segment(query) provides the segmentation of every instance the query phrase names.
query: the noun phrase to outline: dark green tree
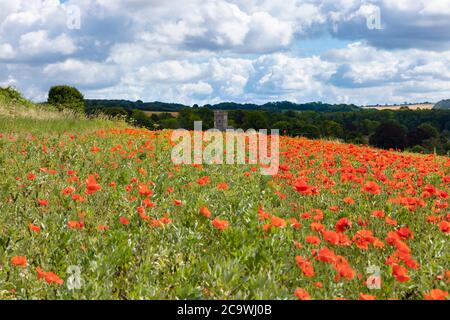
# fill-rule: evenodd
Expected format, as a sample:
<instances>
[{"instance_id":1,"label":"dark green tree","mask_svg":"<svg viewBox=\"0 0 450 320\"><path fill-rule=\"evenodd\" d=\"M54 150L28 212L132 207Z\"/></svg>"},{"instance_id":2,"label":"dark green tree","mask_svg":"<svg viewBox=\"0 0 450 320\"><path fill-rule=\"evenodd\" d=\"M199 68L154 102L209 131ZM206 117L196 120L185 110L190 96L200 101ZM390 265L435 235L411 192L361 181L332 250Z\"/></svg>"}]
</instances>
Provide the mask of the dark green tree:
<instances>
[{"instance_id":1,"label":"dark green tree","mask_svg":"<svg viewBox=\"0 0 450 320\"><path fill-rule=\"evenodd\" d=\"M63 85L54 86L49 90L48 99L48 103L53 105L60 109L69 109L78 112L84 112L84 98L80 91L74 87Z\"/></svg>"},{"instance_id":2,"label":"dark green tree","mask_svg":"<svg viewBox=\"0 0 450 320\"><path fill-rule=\"evenodd\" d=\"M370 137L369 142L373 146L386 149L392 148L397 149L403 149L407 144L406 130L403 126L396 122L390 121L380 124L373 135Z\"/></svg>"}]
</instances>

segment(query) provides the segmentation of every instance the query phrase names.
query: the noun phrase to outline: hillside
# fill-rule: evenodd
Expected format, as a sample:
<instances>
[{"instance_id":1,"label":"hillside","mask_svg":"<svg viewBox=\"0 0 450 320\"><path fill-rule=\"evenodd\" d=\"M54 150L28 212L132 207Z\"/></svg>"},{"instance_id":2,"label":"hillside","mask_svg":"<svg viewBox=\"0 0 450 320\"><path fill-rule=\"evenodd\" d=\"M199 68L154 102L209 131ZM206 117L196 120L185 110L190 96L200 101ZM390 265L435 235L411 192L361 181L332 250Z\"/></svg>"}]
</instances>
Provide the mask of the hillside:
<instances>
[{"instance_id":1,"label":"hillside","mask_svg":"<svg viewBox=\"0 0 450 320\"><path fill-rule=\"evenodd\" d=\"M206 104L203 107L213 110L246 110L250 111L254 110L273 111L278 111L278 112L290 110L297 111L339 112L357 111L361 109L357 106L352 104L330 104L318 102L314 102L299 104L286 101L280 102L271 102L260 105L247 103L224 102L216 104ZM181 104L158 102L143 102L139 100L134 102L126 100L110 100L86 99L85 103L87 111L88 110L99 108L105 108L120 107L126 109L137 109L145 111L155 111L176 112L189 107L191 106Z\"/></svg>"},{"instance_id":2,"label":"hillside","mask_svg":"<svg viewBox=\"0 0 450 320\"><path fill-rule=\"evenodd\" d=\"M450 159L446 157L394 152L330 141L280 137L279 150L270 156L279 158L279 173L273 176L260 175L261 164L173 165L171 130L153 131L131 127L121 127L119 122L71 116L48 110L50 118L36 117L40 107L21 100L2 97L2 110L12 107L15 111L1 118L0 125L0 269L0 299L310 299L420 299L443 296L448 287L450 265L447 252L450 224L447 207L450 177ZM228 157L227 149L217 155Z\"/></svg>"},{"instance_id":3,"label":"hillside","mask_svg":"<svg viewBox=\"0 0 450 320\"><path fill-rule=\"evenodd\" d=\"M442 100L435 104L433 108L434 109L450 109L450 99L446 99L448 100Z\"/></svg>"},{"instance_id":4,"label":"hillside","mask_svg":"<svg viewBox=\"0 0 450 320\"><path fill-rule=\"evenodd\" d=\"M125 125L122 121L112 120L108 117L102 116L98 116L89 118L82 114L78 114L67 110L60 110L48 104L36 104L24 98L20 92L11 87L5 88L0 87L0 131L12 131L16 132L23 131L43 131L48 130L53 131L64 132L70 130L74 131L85 130L93 130L99 128L123 127Z\"/></svg>"}]
</instances>

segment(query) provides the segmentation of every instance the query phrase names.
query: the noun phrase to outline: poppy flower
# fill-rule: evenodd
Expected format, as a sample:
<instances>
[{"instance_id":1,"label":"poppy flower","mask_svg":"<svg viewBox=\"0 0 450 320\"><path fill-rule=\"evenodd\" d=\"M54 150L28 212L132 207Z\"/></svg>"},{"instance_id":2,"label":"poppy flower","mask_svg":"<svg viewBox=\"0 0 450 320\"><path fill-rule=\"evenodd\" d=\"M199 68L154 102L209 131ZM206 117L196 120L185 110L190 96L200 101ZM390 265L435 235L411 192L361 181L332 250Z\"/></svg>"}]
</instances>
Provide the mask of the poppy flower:
<instances>
[{"instance_id":1,"label":"poppy flower","mask_svg":"<svg viewBox=\"0 0 450 320\"><path fill-rule=\"evenodd\" d=\"M315 236L306 236L305 240L306 242L311 244L316 245L320 244L321 241L319 237Z\"/></svg>"},{"instance_id":2,"label":"poppy flower","mask_svg":"<svg viewBox=\"0 0 450 320\"><path fill-rule=\"evenodd\" d=\"M180 200L175 200L173 201L174 205L179 206L183 205L182 204L182 201Z\"/></svg>"},{"instance_id":3,"label":"poppy flower","mask_svg":"<svg viewBox=\"0 0 450 320\"><path fill-rule=\"evenodd\" d=\"M49 284L55 283L61 285L65 282L59 277L59 276L52 272L47 272L43 271L39 266L38 268L37 266L36 271L38 274L38 279L44 278L45 281Z\"/></svg>"},{"instance_id":4,"label":"poppy flower","mask_svg":"<svg viewBox=\"0 0 450 320\"><path fill-rule=\"evenodd\" d=\"M405 268L399 265L395 264L393 267L392 272L396 279L400 282L405 282L411 279L410 278L408 275L408 270Z\"/></svg>"},{"instance_id":5,"label":"poppy flower","mask_svg":"<svg viewBox=\"0 0 450 320\"><path fill-rule=\"evenodd\" d=\"M338 233L330 230L324 230L323 232L322 230L322 235L325 240L326 241L334 245L340 244L339 243L339 239L340 241L339 235Z\"/></svg>"},{"instance_id":6,"label":"poppy flower","mask_svg":"<svg viewBox=\"0 0 450 320\"><path fill-rule=\"evenodd\" d=\"M381 194L381 189L377 183L373 181L369 181L365 183L361 189L362 192L369 193L374 195L378 195Z\"/></svg>"},{"instance_id":7,"label":"poppy flower","mask_svg":"<svg viewBox=\"0 0 450 320\"><path fill-rule=\"evenodd\" d=\"M62 190L62 192L64 195L68 195L72 194L75 190L76 189L70 186L67 187Z\"/></svg>"},{"instance_id":8,"label":"poppy flower","mask_svg":"<svg viewBox=\"0 0 450 320\"><path fill-rule=\"evenodd\" d=\"M320 223L314 222L310 224L310 229L314 231L318 231L319 232L325 229L324 225L323 225Z\"/></svg>"},{"instance_id":9,"label":"poppy flower","mask_svg":"<svg viewBox=\"0 0 450 320\"><path fill-rule=\"evenodd\" d=\"M147 215L146 214L145 207L143 206L139 206L138 208L137 206L137 211L141 219L146 220L150 219L151 218Z\"/></svg>"},{"instance_id":10,"label":"poppy flower","mask_svg":"<svg viewBox=\"0 0 450 320\"><path fill-rule=\"evenodd\" d=\"M65 282L59 277L59 276L52 272L46 272L45 279L45 281L49 284L55 283L61 285Z\"/></svg>"},{"instance_id":11,"label":"poppy flower","mask_svg":"<svg viewBox=\"0 0 450 320\"><path fill-rule=\"evenodd\" d=\"M80 230L84 228L84 223L81 221L68 221L68 223L67 224L70 229L80 229Z\"/></svg>"},{"instance_id":12,"label":"poppy flower","mask_svg":"<svg viewBox=\"0 0 450 320\"><path fill-rule=\"evenodd\" d=\"M376 300L376 296L372 295L371 295L360 293L359 296L359 300Z\"/></svg>"},{"instance_id":13,"label":"poppy flower","mask_svg":"<svg viewBox=\"0 0 450 320\"><path fill-rule=\"evenodd\" d=\"M384 211L380 210L376 210L372 212L372 216L375 217L379 218L383 218L385 215Z\"/></svg>"},{"instance_id":14,"label":"poppy flower","mask_svg":"<svg viewBox=\"0 0 450 320\"><path fill-rule=\"evenodd\" d=\"M285 220L276 216L272 216L271 219L271 224L275 227L279 228L283 228L287 225L286 224Z\"/></svg>"},{"instance_id":15,"label":"poppy flower","mask_svg":"<svg viewBox=\"0 0 450 320\"><path fill-rule=\"evenodd\" d=\"M97 230L101 231L105 231L109 229L110 228L106 225L98 224L97 226Z\"/></svg>"},{"instance_id":16,"label":"poppy flower","mask_svg":"<svg viewBox=\"0 0 450 320\"><path fill-rule=\"evenodd\" d=\"M298 299L299 300L311 300L311 298L309 294L306 290L301 288L297 288L294 293L294 294Z\"/></svg>"},{"instance_id":17,"label":"poppy flower","mask_svg":"<svg viewBox=\"0 0 450 320\"><path fill-rule=\"evenodd\" d=\"M11 263L15 266L26 267L27 265L27 258L24 256L13 256L11 259Z\"/></svg>"},{"instance_id":18,"label":"poppy flower","mask_svg":"<svg viewBox=\"0 0 450 320\"><path fill-rule=\"evenodd\" d=\"M344 203L345 203L349 205L351 205L355 203L354 199L350 197L346 197L343 199Z\"/></svg>"},{"instance_id":19,"label":"poppy flower","mask_svg":"<svg viewBox=\"0 0 450 320\"><path fill-rule=\"evenodd\" d=\"M48 206L49 202L47 200L43 199L38 199L38 204L41 206Z\"/></svg>"},{"instance_id":20,"label":"poppy flower","mask_svg":"<svg viewBox=\"0 0 450 320\"><path fill-rule=\"evenodd\" d=\"M446 221L442 221L439 225L440 230L445 233L449 233L450 231L450 223Z\"/></svg>"},{"instance_id":21,"label":"poppy flower","mask_svg":"<svg viewBox=\"0 0 450 320\"><path fill-rule=\"evenodd\" d=\"M95 175L89 175L85 182L86 182L86 189L85 193L89 195L94 193L102 189L102 188L97 182L94 176Z\"/></svg>"},{"instance_id":22,"label":"poppy flower","mask_svg":"<svg viewBox=\"0 0 450 320\"><path fill-rule=\"evenodd\" d=\"M210 181L210 177L209 176L206 176L199 178L197 181L198 184L202 186L206 184Z\"/></svg>"},{"instance_id":23,"label":"poppy flower","mask_svg":"<svg viewBox=\"0 0 450 320\"><path fill-rule=\"evenodd\" d=\"M306 277L313 277L315 274L314 268L310 260L302 257L300 256L296 256L296 263L301 269L303 273Z\"/></svg>"},{"instance_id":24,"label":"poppy flower","mask_svg":"<svg viewBox=\"0 0 450 320\"><path fill-rule=\"evenodd\" d=\"M445 300L449 293L440 289L432 289L429 293L425 294L425 300Z\"/></svg>"},{"instance_id":25,"label":"poppy flower","mask_svg":"<svg viewBox=\"0 0 450 320\"><path fill-rule=\"evenodd\" d=\"M124 225L128 225L130 223L129 219L125 218L127 217L121 216L119 218L119 222Z\"/></svg>"},{"instance_id":26,"label":"poppy flower","mask_svg":"<svg viewBox=\"0 0 450 320\"><path fill-rule=\"evenodd\" d=\"M335 225L335 229L337 232L341 232L341 233L345 231L350 228L351 228L352 224L352 222L347 218L345 217L338 220Z\"/></svg>"},{"instance_id":27,"label":"poppy flower","mask_svg":"<svg viewBox=\"0 0 450 320\"><path fill-rule=\"evenodd\" d=\"M32 172L31 172L27 174L27 179L30 181L32 181L36 179L36 175Z\"/></svg>"},{"instance_id":28,"label":"poppy flower","mask_svg":"<svg viewBox=\"0 0 450 320\"><path fill-rule=\"evenodd\" d=\"M137 187L137 190L140 195L149 196L151 196L153 193L153 191L149 189L147 185L143 184L139 184Z\"/></svg>"},{"instance_id":29,"label":"poppy flower","mask_svg":"<svg viewBox=\"0 0 450 320\"><path fill-rule=\"evenodd\" d=\"M218 183L217 188L219 190L228 190L229 188L228 184L224 182L220 182L222 183Z\"/></svg>"},{"instance_id":30,"label":"poppy flower","mask_svg":"<svg viewBox=\"0 0 450 320\"><path fill-rule=\"evenodd\" d=\"M210 218L211 217L211 213L207 207L201 207L200 210L200 214L207 218Z\"/></svg>"},{"instance_id":31,"label":"poppy flower","mask_svg":"<svg viewBox=\"0 0 450 320\"><path fill-rule=\"evenodd\" d=\"M229 226L229 222L225 220L222 220L216 217L212 222L212 225L217 229L221 231L222 231L228 228Z\"/></svg>"},{"instance_id":32,"label":"poppy flower","mask_svg":"<svg viewBox=\"0 0 450 320\"><path fill-rule=\"evenodd\" d=\"M40 227L35 225L31 223L28 226L29 230L34 232L38 233L42 230L41 229Z\"/></svg>"}]
</instances>

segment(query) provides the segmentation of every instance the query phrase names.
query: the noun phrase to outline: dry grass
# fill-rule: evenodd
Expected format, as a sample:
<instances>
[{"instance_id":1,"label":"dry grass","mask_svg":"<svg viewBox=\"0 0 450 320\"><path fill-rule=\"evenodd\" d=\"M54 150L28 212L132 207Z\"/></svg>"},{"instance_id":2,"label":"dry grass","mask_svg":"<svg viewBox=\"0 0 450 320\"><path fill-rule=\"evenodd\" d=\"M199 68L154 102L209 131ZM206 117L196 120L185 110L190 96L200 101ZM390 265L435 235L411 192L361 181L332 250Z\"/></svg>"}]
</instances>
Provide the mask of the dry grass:
<instances>
[{"instance_id":1,"label":"dry grass","mask_svg":"<svg viewBox=\"0 0 450 320\"><path fill-rule=\"evenodd\" d=\"M402 108L406 107L410 109L411 110L428 110L433 108L434 104L429 103L427 104L423 104L403 105L398 105L378 106L367 106L364 108L368 108L380 110L399 110Z\"/></svg>"}]
</instances>

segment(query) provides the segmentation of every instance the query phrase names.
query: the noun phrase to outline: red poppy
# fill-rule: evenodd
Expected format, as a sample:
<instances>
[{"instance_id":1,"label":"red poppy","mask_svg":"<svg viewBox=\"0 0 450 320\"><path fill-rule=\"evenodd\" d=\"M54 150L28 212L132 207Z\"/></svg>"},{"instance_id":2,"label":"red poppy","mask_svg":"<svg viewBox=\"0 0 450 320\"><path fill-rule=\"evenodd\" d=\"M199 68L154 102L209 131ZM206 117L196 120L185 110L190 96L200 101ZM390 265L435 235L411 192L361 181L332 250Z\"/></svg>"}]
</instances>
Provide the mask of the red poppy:
<instances>
[{"instance_id":1,"label":"red poppy","mask_svg":"<svg viewBox=\"0 0 450 320\"><path fill-rule=\"evenodd\" d=\"M294 293L295 296L300 300L311 300L311 298L309 294L306 290L301 288L297 288Z\"/></svg>"},{"instance_id":2,"label":"red poppy","mask_svg":"<svg viewBox=\"0 0 450 320\"><path fill-rule=\"evenodd\" d=\"M372 295L371 295L360 293L359 296L359 300L376 300L376 296Z\"/></svg>"},{"instance_id":3,"label":"red poppy","mask_svg":"<svg viewBox=\"0 0 450 320\"><path fill-rule=\"evenodd\" d=\"M210 218L211 217L211 213L207 207L201 207L200 210L200 214L207 218Z\"/></svg>"},{"instance_id":4,"label":"red poppy","mask_svg":"<svg viewBox=\"0 0 450 320\"><path fill-rule=\"evenodd\" d=\"M38 204L41 206L48 206L49 202L47 200L43 199L38 199Z\"/></svg>"},{"instance_id":5,"label":"red poppy","mask_svg":"<svg viewBox=\"0 0 450 320\"><path fill-rule=\"evenodd\" d=\"M29 230L34 232L38 233L42 230L41 229L40 227L35 225L31 223L28 226Z\"/></svg>"},{"instance_id":6,"label":"red poppy","mask_svg":"<svg viewBox=\"0 0 450 320\"><path fill-rule=\"evenodd\" d=\"M24 256L13 256L11 259L11 263L15 266L26 267L27 265L27 258Z\"/></svg>"},{"instance_id":7,"label":"red poppy","mask_svg":"<svg viewBox=\"0 0 450 320\"><path fill-rule=\"evenodd\" d=\"M287 225L286 224L285 220L276 216L272 216L271 219L271 225L278 228L283 228Z\"/></svg>"},{"instance_id":8,"label":"red poppy","mask_svg":"<svg viewBox=\"0 0 450 320\"><path fill-rule=\"evenodd\" d=\"M303 258L300 256L296 256L296 263L301 269L303 273L306 277L313 277L315 274L314 268L310 260L308 259Z\"/></svg>"},{"instance_id":9,"label":"red poppy","mask_svg":"<svg viewBox=\"0 0 450 320\"><path fill-rule=\"evenodd\" d=\"M217 229L222 231L228 228L229 226L229 222L225 220L222 220L216 217L212 222L212 225Z\"/></svg>"},{"instance_id":10,"label":"red poppy","mask_svg":"<svg viewBox=\"0 0 450 320\"><path fill-rule=\"evenodd\" d=\"M97 182L94 176L95 175L89 175L85 182L86 182L86 189L85 193L89 195L94 193L102 189L102 188Z\"/></svg>"},{"instance_id":11,"label":"red poppy","mask_svg":"<svg viewBox=\"0 0 450 320\"><path fill-rule=\"evenodd\" d=\"M410 278L408 275L408 270L405 268L399 265L395 264L393 267L392 272L395 277L396 277L397 281L401 282L405 282L411 279Z\"/></svg>"},{"instance_id":12,"label":"red poppy","mask_svg":"<svg viewBox=\"0 0 450 320\"><path fill-rule=\"evenodd\" d=\"M377 183L373 181L369 181L365 183L360 191L372 194L377 195L381 194L381 189Z\"/></svg>"},{"instance_id":13,"label":"red poppy","mask_svg":"<svg viewBox=\"0 0 450 320\"><path fill-rule=\"evenodd\" d=\"M124 225L128 225L130 223L129 219L125 218L127 217L121 216L119 218L119 222Z\"/></svg>"},{"instance_id":14,"label":"red poppy","mask_svg":"<svg viewBox=\"0 0 450 320\"><path fill-rule=\"evenodd\" d=\"M440 230L445 233L449 233L450 231L450 223L446 221L442 221L439 225Z\"/></svg>"},{"instance_id":15,"label":"red poppy","mask_svg":"<svg viewBox=\"0 0 450 320\"><path fill-rule=\"evenodd\" d=\"M425 294L425 300L446 300L447 295L448 297L448 292L444 291L440 289L432 289L429 293Z\"/></svg>"},{"instance_id":16,"label":"red poppy","mask_svg":"<svg viewBox=\"0 0 450 320\"><path fill-rule=\"evenodd\" d=\"M110 228L106 225L98 224L97 226L97 230L101 231L105 231L109 229Z\"/></svg>"},{"instance_id":17,"label":"red poppy","mask_svg":"<svg viewBox=\"0 0 450 320\"><path fill-rule=\"evenodd\" d=\"M80 230L84 228L84 223L81 221L68 221L68 223L67 224L70 229L80 229Z\"/></svg>"},{"instance_id":18,"label":"red poppy","mask_svg":"<svg viewBox=\"0 0 450 320\"><path fill-rule=\"evenodd\" d=\"M338 220L335 225L335 230L338 232L343 232L352 227L352 222L347 218L345 217Z\"/></svg>"}]
</instances>

